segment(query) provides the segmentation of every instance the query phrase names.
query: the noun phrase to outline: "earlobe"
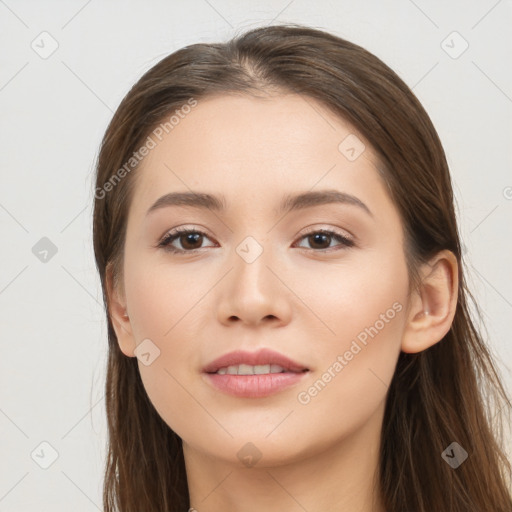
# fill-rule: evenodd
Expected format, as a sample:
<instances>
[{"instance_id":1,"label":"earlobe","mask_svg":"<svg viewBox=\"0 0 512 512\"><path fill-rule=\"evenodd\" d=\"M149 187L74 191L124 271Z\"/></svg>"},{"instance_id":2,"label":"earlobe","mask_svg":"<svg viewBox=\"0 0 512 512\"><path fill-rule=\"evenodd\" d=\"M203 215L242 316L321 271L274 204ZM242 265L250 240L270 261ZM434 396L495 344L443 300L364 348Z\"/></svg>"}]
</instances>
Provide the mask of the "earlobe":
<instances>
[{"instance_id":1,"label":"earlobe","mask_svg":"<svg viewBox=\"0 0 512 512\"><path fill-rule=\"evenodd\" d=\"M112 266L109 264L106 270L106 284L108 301L110 316L117 338L118 343L121 350L127 357L135 357L134 351L136 346L129 317L127 313L124 295L119 289L119 287L114 285Z\"/></svg>"},{"instance_id":2,"label":"earlobe","mask_svg":"<svg viewBox=\"0 0 512 512\"><path fill-rule=\"evenodd\" d=\"M415 353L423 351L443 339L450 329L456 311L458 296L458 262L452 251L444 250L438 253L421 270L422 278L420 286L411 298L411 306L408 311L408 315L402 340L401 351L408 353Z\"/></svg>"}]
</instances>

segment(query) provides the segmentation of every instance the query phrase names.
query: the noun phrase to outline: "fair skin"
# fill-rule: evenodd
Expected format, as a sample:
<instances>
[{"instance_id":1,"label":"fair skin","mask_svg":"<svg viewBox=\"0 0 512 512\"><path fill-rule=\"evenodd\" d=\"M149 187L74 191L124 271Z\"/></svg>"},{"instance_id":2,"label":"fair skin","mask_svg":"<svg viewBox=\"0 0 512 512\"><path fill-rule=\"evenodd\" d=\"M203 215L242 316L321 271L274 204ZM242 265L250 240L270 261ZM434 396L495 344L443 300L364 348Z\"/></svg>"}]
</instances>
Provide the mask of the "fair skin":
<instances>
[{"instance_id":1,"label":"fair skin","mask_svg":"<svg viewBox=\"0 0 512 512\"><path fill-rule=\"evenodd\" d=\"M443 251L421 268L422 286L410 294L400 217L376 169L377 158L369 143L359 136L367 148L352 162L337 147L348 134L358 134L351 126L311 99L289 94L264 98L224 95L204 99L146 156L139 169L127 227L122 287L114 288L109 277L109 296L112 318L121 350L130 358L141 341L149 338L161 353L148 367L139 361L140 374L149 397L164 421L182 438L191 503L198 512L321 511L386 512L372 486L376 473L386 395L400 351L412 353L423 351L441 340L451 327L457 300L457 261L451 252ZM263 398L236 397L213 389L201 371L206 363L234 349L255 350L268 347L308 366L300 383ZM351 203L320 204L278 215L276 210L285 194L334 189L358 198L369 210ZM167 193L192 191L225 196L225 211L172 205L146 212L156 200ZM174 254L156 246L166 234L178 226L207 233L196 240L181 236L171 246L184 250L198 248L196 254ZM349 351L355 339L371 325L379 331L336 373L332 370L335 360ZM249 264L236 249L247 236L254 239L264 251ZM355 242L346 247L334 237L322 239L305 236L321 229L333 230ZM319 393L307 392L331 367L331 378ZM245 445L245 452L261 457L250 467L236 455Z\"/></svg>"}]
</instances>

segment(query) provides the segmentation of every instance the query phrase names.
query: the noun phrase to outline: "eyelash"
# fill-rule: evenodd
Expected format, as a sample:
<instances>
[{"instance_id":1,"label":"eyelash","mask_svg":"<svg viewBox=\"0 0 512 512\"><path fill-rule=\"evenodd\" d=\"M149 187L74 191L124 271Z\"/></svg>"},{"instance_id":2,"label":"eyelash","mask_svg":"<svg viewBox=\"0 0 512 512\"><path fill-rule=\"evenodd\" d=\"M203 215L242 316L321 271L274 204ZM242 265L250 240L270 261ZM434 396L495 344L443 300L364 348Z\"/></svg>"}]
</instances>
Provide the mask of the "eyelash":
<instances>
[{"instance_id":1,"label":"eyelash","mask_svg":"<svg viewBox=\"0 0 512 512\"><path fill-rule=\"evenodd\" d=\"M201 248L189 250L178 249L170 245L173 241L186 234L198 234L208 238L208 235L202 231L197 229L181 228L177 228L171 232L167 233L161 241L157 245L158 248L162 248L166 251L178 254L192 254L202 250ZM332 230L319 229L303 234L300 238L301 240L315 234L322 234L327 235L339 241L342 246L341 248L314 249L302 248L316 252L324 253L351 247L355 246L354 241Z\"/></svg>"}]
</instances>

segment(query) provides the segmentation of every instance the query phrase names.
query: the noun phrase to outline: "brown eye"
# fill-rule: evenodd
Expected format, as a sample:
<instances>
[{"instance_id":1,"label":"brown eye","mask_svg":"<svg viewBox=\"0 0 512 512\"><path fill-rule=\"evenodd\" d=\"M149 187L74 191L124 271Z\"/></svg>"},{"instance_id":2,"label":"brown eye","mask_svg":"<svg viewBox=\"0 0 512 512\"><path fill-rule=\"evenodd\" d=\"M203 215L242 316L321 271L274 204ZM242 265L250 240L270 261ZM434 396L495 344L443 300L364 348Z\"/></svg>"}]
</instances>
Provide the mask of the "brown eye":
<instances>
[{"instance_id":1,"label":"brown eye","mask_svg":"<svg viewBox=\"0 0 512 512\"><path fill-rule=\"evenodd\" d=\"M314 233L316 234L308 235L308 239L310 243L314 249L325 249L329 247L330 246L331 236L323 233Z\"/></svg>"},{"instance_id":2,"label":"brown eye","mask_svg":"<svg viewBox=\"0 0 512 512\"><path fill-rule=\"evenodd\" d=\"M197 249L196 245L203 240L202 239L203 235L199 233L194 232L194 233L185 234L178 237L184 249ZM199 247L201 244L199 243Z\"/></svg>"},{"instance_id":3,"label":"brown eye","mask_svg":"<svg viewBox=\"0 0 512 512\"><path fill-rule=\"evenodd\" d=\"M331 242L334 240L339 241L338 248L350 247L354 246L354 242L345 236L333 231L325 230L317 230L306 234L300 239L307 240L312 250L316 250L316 252L328 251L331 249L337 249L337 246L331 246Z\"/></svg>"},{"instance_id":4,"label":"brown eye","mask_svg":"<svg viewBox=\"0 0 512 512\"><path fill-rule=\"evenodd\" d=\"M176 229L165 236L157 246L171 252L182 253L192 253L202 248L202 244L207 235L201 231L189 229ZM171 244L178 241L181 247L177 247Z\"/></svg>"}]
</instances>

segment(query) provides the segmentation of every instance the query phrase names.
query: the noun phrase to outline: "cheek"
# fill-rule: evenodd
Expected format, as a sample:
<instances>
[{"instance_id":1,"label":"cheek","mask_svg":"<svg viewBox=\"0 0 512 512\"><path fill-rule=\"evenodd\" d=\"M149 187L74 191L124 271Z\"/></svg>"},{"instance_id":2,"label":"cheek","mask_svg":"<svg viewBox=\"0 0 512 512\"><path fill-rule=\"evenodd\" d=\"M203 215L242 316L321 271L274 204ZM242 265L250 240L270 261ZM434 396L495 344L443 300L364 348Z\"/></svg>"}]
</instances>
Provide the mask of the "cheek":
<instances>
[{"instance_id":1,"label":"cheek","mask_svg":"<svg viewBox=\"0 0 512 512\"><path fill-rule=\"evenodd\" d=\"M322 322L310 314L302 315L298 321L306 332L313 332L312 326L317 323L316 333L322 332L320 342L314 344L315 370L308 385L299 390L297 401L314 415L314 411L320 414L327 404L336 404L350 412L350 418L365 417L383 400L393 376L400 350L405 321L405 314L408 291L408 274L404 256L400 250L361 253L335 266L324 265L310 268L301 291L305 302L318 316Z\"/></svg>"},{"instance_id":2,"label":"cheek","mask_svg":"<svg viewBox=\"0 0 512 512\"><path fill-rule=\"evenodd\" d=\"M339 261L322 262L312 261L296 265L293 272L288 273L287 279L293 283L293 289L307 308L303 308L305 312L297 315L296 322L310 332L316 323L316 335L321 334L323 342L316 347L331 353L342 353L350 347L351 341L358 338L363 344L366 338L371 339L368 329L375 335L375 327L381 344L398 343L403 325L401 311L405 311L405 307L408 293L408 274L404 254L399 250L389 248L385 251L354 251Z\"/></svg>"},{"instance_id":3,"label":"cheek","mask_svg":"<svg viewBox=\"0 0 512 512\"><path fill-rule=\"evenodd\" d=\"M187 325L189 319L188 314L198 303L201 297L206 291L201 283L205 280L194 279L185 271L162 264L156 265L142 262L138 264L134 263L131 267L127 269L126 290L132 325L138 343L145 338L157 340L161 343L168 344L175 336L175 331Z\"/></svg>"},{"instance_id":4,"label":"cheek","mask_svg":"<svg viewBox=\"0 0 512 512\"><path fill-rule=\"evenodd\" d=\"M211 286L205 274L195 276L167 265L156 265L132 260L126 268L126 278L125 285L133 334L137 345L147 339L151 340L153 350L159 355L147 366L139 360L138 364L141 378L150 401L167 424L180 433L185 430L189 436L194 427L190 423L190 418L201 417L204 423L204 412L189 395L191 375L197 370L192 366L196 363L198 350L196 342L202 331L198 328L196 320L206 305L201 300ZM211 276L214 283L216 276Z\"/></svg>"},{"instance_id":5,"label":"cheek","mask_svg":"<svg viewBox=\"0 0 512 512\"><path fill-rule=\"evenodd\" d=\"M296 392L297 416L305 422L295 427L313 429L326 447L341 434L347 436L362 428L372 417L379 421L376 415L383 412L386 396L393 376L400 351L402 335L404 329L408 282L405 267L394 265L376 265L356 272L353 266L342 282L336 285L328 279L312 279L308 282L315 285L310 294L310 300L317 296L317 302L311 307L316 309L335 334L325 331L320 344L315 344L316 365L310 379ZM322 417L320 427L312 418Z\"/></svg>"}]
</instances>

